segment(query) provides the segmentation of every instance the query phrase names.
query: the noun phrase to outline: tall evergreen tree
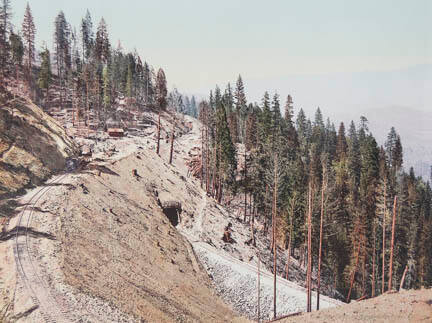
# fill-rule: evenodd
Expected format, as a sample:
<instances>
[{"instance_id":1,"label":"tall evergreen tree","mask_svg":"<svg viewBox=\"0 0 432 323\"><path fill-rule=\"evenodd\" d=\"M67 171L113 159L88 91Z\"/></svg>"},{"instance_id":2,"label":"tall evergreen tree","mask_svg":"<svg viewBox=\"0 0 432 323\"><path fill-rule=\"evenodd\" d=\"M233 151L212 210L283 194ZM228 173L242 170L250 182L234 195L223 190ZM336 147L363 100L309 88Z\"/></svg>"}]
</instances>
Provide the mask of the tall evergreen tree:
<instances>
[{"instance_id":1,"label":"tall evergreen tree","mask_svg":"<svg viewBox=\"0 0 432 323\"><path fill-rule=\"evenodd\" d=\"M83 58L84 60L88 60L90 57L91 53L94 43L94 36L92 19L89 11L87 10L85 17L82 19L81 24L81 34L82 46L83 46L82 50Z\"/></svg>"},{"instance_id":2,"label":"tall evergreen tree","mask_svg":"<svg viewBox=\"0 0 432 323\"><path fill-rule=\"evenodd\" d=\"M343 122L341 122L339 128L337 138L336 154L336 158L339 160L345 157L346 157L347 151L347 144L345 134L345 127Z\"/></svg>"},{"instance_id":3,"label":"tall evergreen tree","mask_svg":"<svg viewBox=\"0 0 432 323\"><path fill-rule=\"evenodd\" d=\"M35 58L35 36L36 30L31 11L29 4L27 2L27 6L25 11L24 18L22 25L22 33L23 33L25 53L27 62L28 73L31 73L32 65Z\"/></svg>"},{"instance_id":4,"label":"tall evergreen tree","mask_svg":"<svg viewBox=\"0 0 432 323\"><path fill-rule=\"evenodd\" d=\"M166 108L167 102L167 86L166 77L164 72L162 68L161 67L158 71L157 75L156 84L156 100L158 109L164 110Z\"/></svg>"},{"instance_id":5,"label":"tall evergreen tree","mask_svg":"<svg viewBox=\"0 0 432 323\"><path fill-rule=\"evenodd\" d=\"M45 97L49 96L48 95L48 92L51 81L51 70L50 53L49 51L46 47L45 50L40 53L41 61L41 65L39 73L38 81L37 82L40 89L45 90Z\"/></svg>"},{"instance_id":6,"label":"tall evergreen tree","mask_svg":"<svg viewBox=\"0 0 432 323\"><path fill-rule=\"evenodd\" d=\"M24 45L22 41L21 37L13 32L11 32L10 35L9 39L11 46L11 48L12 60L16 68L16 76L18 79L18 70L22 65L23 58L24 54Z\"/></svg>"},{"instance_id":7,"label":"tall evergreen tree","mask_svg":"<svg viewBox=\"0 0 432 323\"><path fill-rule=\"evenodd\" d=\"M108 32L106 23L104 19L105 18L101 18L97 29L95 43L95 50L94 50L96 58L100 61L104 63L107 63L110 57L110 50L111 46L110 45Z\"/></svg>"},{"instance_id":8,"label":"tall evergreen tree","mask_svg":"<svg viewBox=\"0 0 432 323\"><path fill-rule=\"evenodd\" d=\"M8 40L9 31L11 30L11 19L12 15L11 11L10 0L1 0L0 5L0 71L3 73L7 68L8 61L10 56L10 48Z\"/></svg>"}]
</instances>

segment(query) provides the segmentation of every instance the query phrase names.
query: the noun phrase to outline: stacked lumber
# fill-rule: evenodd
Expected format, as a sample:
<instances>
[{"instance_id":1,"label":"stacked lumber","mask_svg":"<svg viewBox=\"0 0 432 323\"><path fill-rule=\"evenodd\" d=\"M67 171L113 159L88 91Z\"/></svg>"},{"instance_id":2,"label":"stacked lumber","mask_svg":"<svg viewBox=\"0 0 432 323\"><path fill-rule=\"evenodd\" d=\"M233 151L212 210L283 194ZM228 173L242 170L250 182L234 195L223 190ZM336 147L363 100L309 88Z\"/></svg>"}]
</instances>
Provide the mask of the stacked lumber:
<instances>
[{"instance_id":1,"label":"stacked lumber","mask_svg":"<svg viewBox=\"0 0 432 323\"><path fill-rule=\"evenodd\" d=\"M195 155L197 156L193 156L187 160L186 159L186 164L188 168L188 173L197 178L200 178L201 176L201 171L203 166L202 163L201 159L201 155Z\"/></svg>"}]
</instances>

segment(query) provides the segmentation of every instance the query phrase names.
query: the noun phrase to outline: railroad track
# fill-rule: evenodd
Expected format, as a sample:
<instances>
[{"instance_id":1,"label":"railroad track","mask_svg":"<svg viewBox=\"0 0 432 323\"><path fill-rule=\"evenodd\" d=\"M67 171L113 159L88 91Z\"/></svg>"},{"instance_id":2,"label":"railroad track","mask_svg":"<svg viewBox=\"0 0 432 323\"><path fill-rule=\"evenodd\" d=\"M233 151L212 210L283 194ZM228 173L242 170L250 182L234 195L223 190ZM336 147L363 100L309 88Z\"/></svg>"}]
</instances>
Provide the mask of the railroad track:
<instances>
[{"instance_id":1,"label":"railroad track","mask_svg":"<svg viewBox=\"0 0 432 323\"><path fill-rule=\"evenodd\" d=\"M56 322L71 322L68 311L63 306L50 291L50 288L47 282L38 272L32 260L29 244L29 230L32 221L34 210L38 201L51 189L53 184L60 183L68 175L67 173L55 177L45 184L47 185L32 194L28 199L24 201L25 205L19 216L16 226L14 253L15 261L17 265L18 272L24 283L30 293L32 302L40 308L40 312L44 320L49 323Z\"/></svg>"}]
</instances>

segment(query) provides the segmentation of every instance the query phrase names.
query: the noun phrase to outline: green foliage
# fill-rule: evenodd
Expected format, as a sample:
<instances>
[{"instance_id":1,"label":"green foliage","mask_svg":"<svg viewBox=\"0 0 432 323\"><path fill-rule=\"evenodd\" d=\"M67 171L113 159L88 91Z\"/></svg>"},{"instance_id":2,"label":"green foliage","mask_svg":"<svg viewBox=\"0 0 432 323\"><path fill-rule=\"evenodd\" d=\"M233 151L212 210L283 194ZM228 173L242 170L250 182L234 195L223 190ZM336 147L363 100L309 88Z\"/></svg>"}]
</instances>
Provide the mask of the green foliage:
<instances>
[{"instance_id":1,"label":"green foliage","mask_svg":"<svg viewBox=\"0 0 432 323\"><path fill-rule=\"evenodd\" d=\"M48 49L46 49L40 53L41 63L38 80L37 81L39 88L46 90L48 89L51 82L51 70L50 53Z\"/></svg>"},{"instance_id":2,"label":"green foliage","mask_svg":"<svg viewBox=\"0 0 432 323\"><path fill-rule=\"evenodd\" d=\"M9 39L10 40L11 48L12 60L17 66L21 66L22 64L24 53L24 46L21 37L17 34L11 32Z\"/></svg>"}]
</instances>

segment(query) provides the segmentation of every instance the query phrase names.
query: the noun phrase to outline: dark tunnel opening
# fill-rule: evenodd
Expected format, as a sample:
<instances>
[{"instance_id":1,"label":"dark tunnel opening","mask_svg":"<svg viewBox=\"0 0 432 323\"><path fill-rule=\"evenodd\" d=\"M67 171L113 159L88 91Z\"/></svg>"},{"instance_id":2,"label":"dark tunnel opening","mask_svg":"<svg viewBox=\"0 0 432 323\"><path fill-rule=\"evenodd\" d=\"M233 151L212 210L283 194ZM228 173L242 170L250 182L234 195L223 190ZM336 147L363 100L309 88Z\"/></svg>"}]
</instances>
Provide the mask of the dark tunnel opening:
<instances>
[{"instance_id":1,"label":"dark tunnel opening","mask_svg":"<svg viewBox=\"0 0 432 323\"><path fill-rule=\"evenodd\" d=\"M172 207L165 207L167 208L163 208L163 212L169 220L170 222L173 226L177 226L179 224L180 220L180 211L178 208Z\"/></svg>"}]
</instances>

